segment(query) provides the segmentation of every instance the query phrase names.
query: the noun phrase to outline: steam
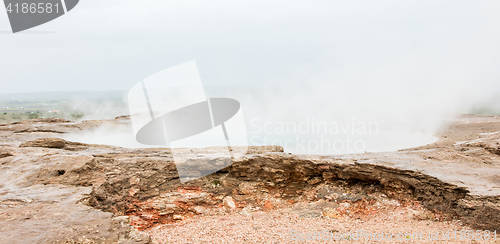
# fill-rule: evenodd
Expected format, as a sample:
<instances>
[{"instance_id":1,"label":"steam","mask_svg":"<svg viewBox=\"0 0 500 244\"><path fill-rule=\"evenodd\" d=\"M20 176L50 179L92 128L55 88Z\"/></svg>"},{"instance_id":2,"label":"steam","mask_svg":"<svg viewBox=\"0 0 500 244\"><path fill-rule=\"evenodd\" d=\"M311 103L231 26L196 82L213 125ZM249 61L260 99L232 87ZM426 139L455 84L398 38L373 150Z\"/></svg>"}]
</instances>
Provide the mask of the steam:
<instances>
[{"instance_id":1,"label":"steam","mask_svg":"<svg viewBox=\"0 0 500 244\"><path fill-rule=\"evenodd\" d=\"M82 34L75 34L69 26L67 30L76 41L84 35L97 35L88 44L75 48L62 45L60 69L69 72L45 77L49 80L73 80L76 89L127 89L151 74L186 61L196 60L208 97L229 97L240 101L246 122L249 141L253 145L282 144L288 152L330 154L393 150L426 144L435 140L434 135L445 127L457 114L472 111L477 107L491 104L491 111L499 111L497 95L500 90L500 31L499 1L467 1L307 1L225 1L154 1L146 6L143 2L127 1L112 5L116 15L111 22L106 8L97 8L97 1L87 1L73 11L74 19L85 12L88 23L82 26L67 21L67 25L80 26ZM282 124L293 123L297 126L312 121L332 127L336 124L360 126L376 122L378 130L362 134L358 130L335 133L304 133L288 130L281 130ZM316 148L313 143L341 141L345 143L349 140L365 145L357 148ZM6 77L13 75L22 80L30 78L13 68L6 67ZM23 62L36 62L40 58L28 56ZM97 138L95 134L89 134L88 139ZM310 145L304 148L294 142ZM98 71L100 76L97 80L93 74ZM70 74L88 74L81 77Z\"/></svg>"},{"instance_id":2,"label":"steam","mask_svg":"<svg viewBox=\"0 0 500 244\"><path fill-rule=\"evenodd\" d=\"M68 102L68 111L71 115L71 119L78 121L87 120L92 120L113 119L119 116L128 114L127 102L125 96L127 92L121 91L104 91L102 92L83 92L74 94Z\"/></svg>"},{"instance_id":3,"label":"steam","mask_svg":"<svg viewBox=\"0 0 500 244\"><path fill-rule=\"evenodd\" d=\"M139 143L135 140L135 136L132 130L130 123L105 123L93 129L83 132L78 132L66 134L61 137L67 140L92 144L107 145L111 145L119 147L132 148L144 148L149 147Z\"/></svg>"}]
</instances>

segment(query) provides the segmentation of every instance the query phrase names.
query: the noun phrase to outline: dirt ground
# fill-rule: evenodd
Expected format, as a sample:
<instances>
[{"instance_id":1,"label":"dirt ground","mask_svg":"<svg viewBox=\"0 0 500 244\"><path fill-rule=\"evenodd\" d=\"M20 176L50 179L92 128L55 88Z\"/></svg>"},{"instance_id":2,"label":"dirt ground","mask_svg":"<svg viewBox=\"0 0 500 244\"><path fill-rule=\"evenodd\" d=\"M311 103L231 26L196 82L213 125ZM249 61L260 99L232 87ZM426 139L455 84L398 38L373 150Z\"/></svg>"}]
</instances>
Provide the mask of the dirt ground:
<instances>
[{"instance_id":1,"label":"dirt ground","mask_svg":"<svg viewBox=\"0 0 500 244\"><path fill-rule=\"evenodd\" d=\"M0 243L266 243L326 243L338 241L397 243L401 242L448 243L500 243L495 237L500 229L500 117L465 115L450 123L449 127L438 135L439 140L435 143L420 147L393 152L332 156L292 155L275 146L250 149L249 153L221 171L182 184L169 148L131 149L71 142L59 138L64 134L95 130L103 125L121 127L130 126L126 116L107 121L86 121L78 123L61 119L40 119L0 125ZM200 153L199 172L218 163L216 147Z\"/></svg>"}]
</instances>

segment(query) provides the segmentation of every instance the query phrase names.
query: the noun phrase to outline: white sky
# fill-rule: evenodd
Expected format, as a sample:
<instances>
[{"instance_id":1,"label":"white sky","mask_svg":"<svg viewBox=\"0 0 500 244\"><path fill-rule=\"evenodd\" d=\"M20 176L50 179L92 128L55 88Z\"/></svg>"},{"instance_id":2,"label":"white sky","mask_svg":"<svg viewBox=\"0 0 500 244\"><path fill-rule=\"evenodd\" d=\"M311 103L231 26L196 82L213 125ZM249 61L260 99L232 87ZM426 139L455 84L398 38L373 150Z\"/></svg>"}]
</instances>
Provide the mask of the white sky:
<instances>
[{"instance_id":1,"label":"white sky","mask_svg":"<svg viewBox=\"0 0 500 244\"><path fill-rule=\"evenodd\" d=\"M499 88L500 40L500 2L495 0L487 1L456 0L452 1L350 0L335 1L257 0L213 0L209 1L185 0L104 0L82 0L74 9L64 16L23 33L11 34L6 12L0 10L0 93L51 91L128 89L147 76L171 66L192 60L197 61L203 81L206 85L229 84L303 85L307 82L320 86L334 83L342 87L355 80L361 84L383 83L389 86L413 89L425 85L457 86L460 91L468 91L477 84Z\"/></svg>"},{"instance_id":2,"label":"white sky","mask_svg":"<svg viewBox=\"0 0 500 244\"><path fill-rule=\"evenodd\" d=\"M172 66L196 59L202 82L206 85L246 85L266 88L256 92L249 89L248 96L236 98L243 104L245 117L249 122L256 117L262 121L303 121L307 118L314 118L318 121L376 121L384 133L365 138L368 151L427 143L428 136L433 135L450 115L462 111L467 106L500 91L500 0L422 0L414 1L392 0L203 0L82 0L72 11L57 19L26 32L11 34L6 12L0 12L0 94L49 91L127 90L146 77ZM331 140L344 138L339 135L333 135Z\"/></svg>"}]
</instances>

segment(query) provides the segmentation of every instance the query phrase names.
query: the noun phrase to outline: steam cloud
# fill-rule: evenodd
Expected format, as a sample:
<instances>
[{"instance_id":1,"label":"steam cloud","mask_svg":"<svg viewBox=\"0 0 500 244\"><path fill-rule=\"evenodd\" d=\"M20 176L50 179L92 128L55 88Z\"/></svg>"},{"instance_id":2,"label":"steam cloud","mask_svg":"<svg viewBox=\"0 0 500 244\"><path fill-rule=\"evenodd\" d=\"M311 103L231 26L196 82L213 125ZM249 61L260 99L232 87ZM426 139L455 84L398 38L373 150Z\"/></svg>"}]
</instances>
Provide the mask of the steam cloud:
<instances>
[{"instance_id":1,"label":"steam cloud","mask_svg":"<svg viewBox=\"0 0 500 244\"><path fill-rule=\"evenodd\" d=\"M35 51L26 54L25 62L47 81L44 88L34 85L31 89L45 89L50 86L65 89L127 89L148 75L183 62L196 59L203 84L213 89L207 90L207 97L227 97L236 99L242 103L251 142L256 145L263 144L265 139L283 144L287 141L321 142L322 137L330 141L362 140L366 146L359 150L303 150L291 145L287 150L300 153L344 153L389 150L420 145L434 141L433 135L458 113L466 112L480 104L486 104L498 112L495 98L500 90L500 46L499 1L421 1L409 2L384 0L378 1L287 1L281 0L209 1L152 1L147 3L129 0L105 3L113 6L115 15L112 21L100 2L90 0L82 4L65 23L53 22L54 27L68 32L69 39L79 40L84 37L89 41L73 46L64 45L50 36L38 39L36 43L15 37L0 41L2 47L14 45L33 45ZM378 123L378 133L297 133L278 132L281 123L303 123L310 121L343 124ZM1 80L12 80L14 76L24 84L32 82L33 77L12 64L1 61L6 71ZM51 49L51 65L58 65L58 74L46 74L42 59L46 45L57 45L62 48L55 51ZM2 61L21 54L2 49ZM85 15L86 25L76 25L79 15ZM72 80L71 86L63 82Z\"/></svg>"}]
</instances>

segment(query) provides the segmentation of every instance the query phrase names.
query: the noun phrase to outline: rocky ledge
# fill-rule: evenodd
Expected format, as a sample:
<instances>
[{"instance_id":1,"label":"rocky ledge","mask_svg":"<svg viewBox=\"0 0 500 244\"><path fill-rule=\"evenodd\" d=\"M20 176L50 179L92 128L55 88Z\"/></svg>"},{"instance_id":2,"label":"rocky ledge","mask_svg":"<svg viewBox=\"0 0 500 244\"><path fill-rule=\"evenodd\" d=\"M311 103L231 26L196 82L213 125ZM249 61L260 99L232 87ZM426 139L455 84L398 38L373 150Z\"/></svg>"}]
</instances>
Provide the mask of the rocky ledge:
<instances>
[{"instance_id":1,"label":"rocky ledge","mask_svg":"<svg viewBox=\"0 0 500 244\"><path fill-rule=\"evenodd\" d=\"M183 184L180 179L169 148L132 149L67 141L61 138L61 134L95 130L104 124L114 126L127 126L127 118L105 121L84 121L79 123L58 119L40 119L0 125L0 239L9 242L60 243L147 243L152 241L148 235L140 231L156 225L174 223L200 215L208 215L218 211L238 211L245 215L273 209L290 208L301 216L333 217L344 216L363 218L384 209L384 204L395 200L402 204L422 204L428 211L424 213L416 213L416 217L436 220L457 219L474 228L500 231L500 143L500 119L496 117L463 116L442 133L438 142L422 147L394 152L336 156L316 156L292 155L275 146L250 148L247 155L220 171ZM197 158L213 163L215 159L211 155L219 149L211 148L201 150ZM207 165L198 164L200 172ZM300 203L310 203L310 207L304 207Z\"/></svg>"}]
</instances>

